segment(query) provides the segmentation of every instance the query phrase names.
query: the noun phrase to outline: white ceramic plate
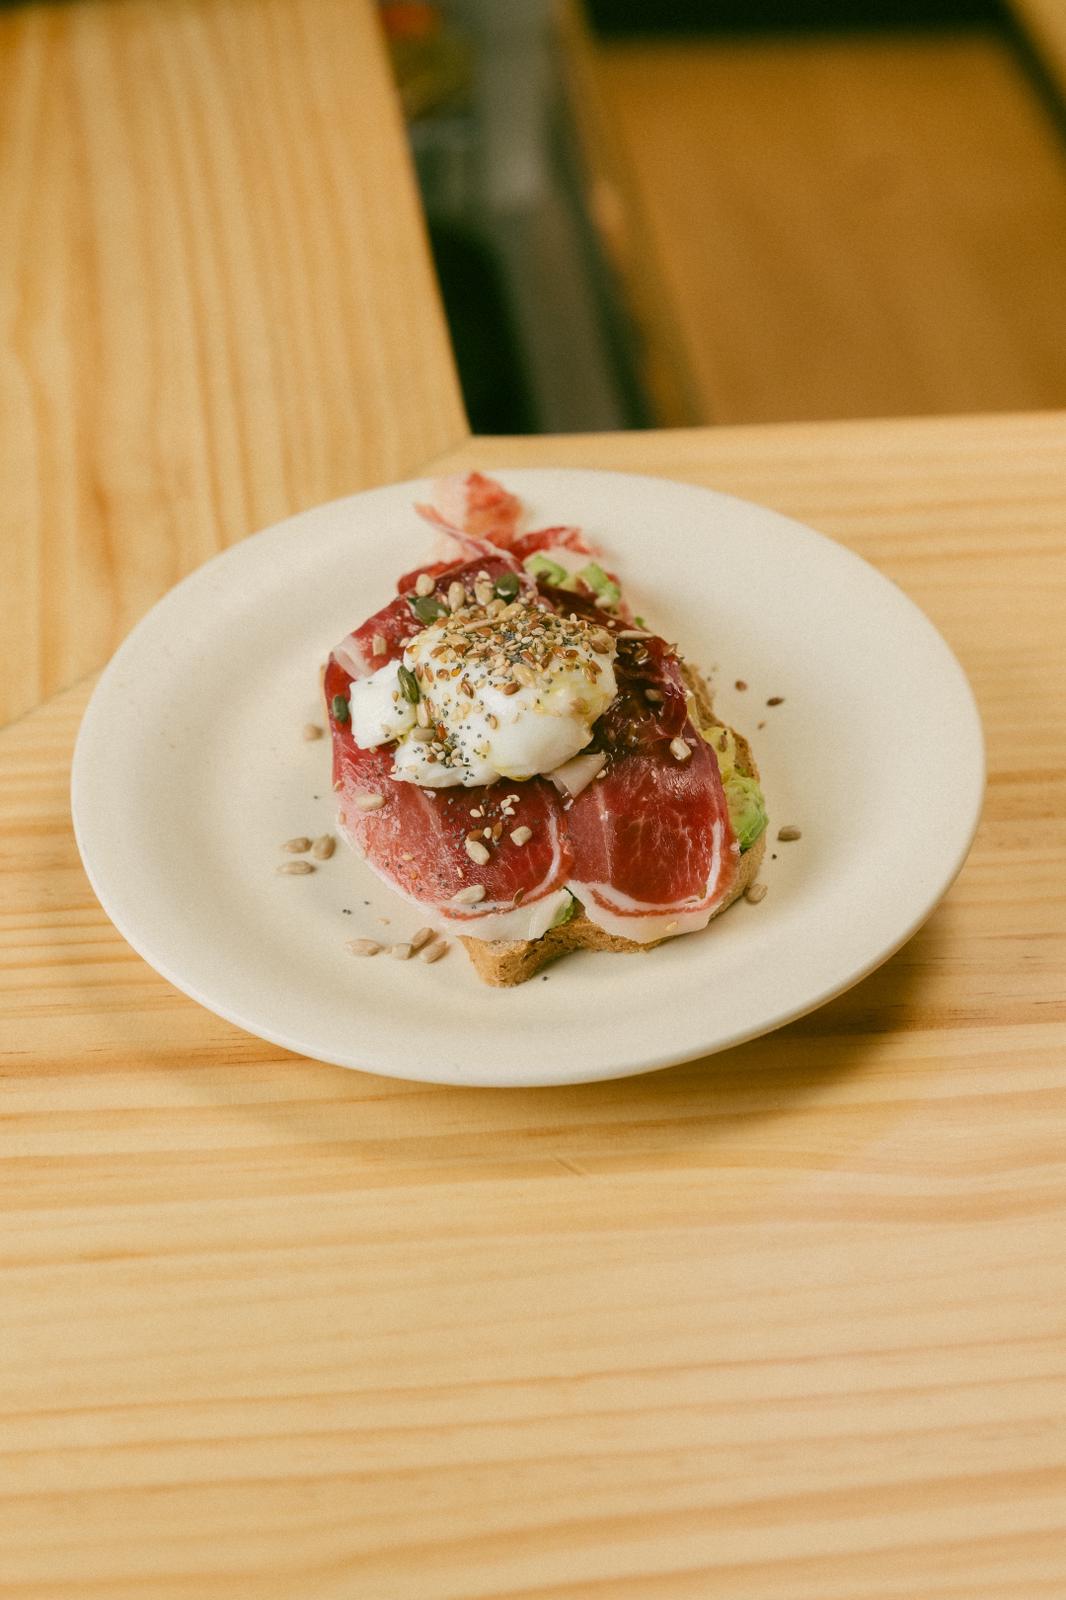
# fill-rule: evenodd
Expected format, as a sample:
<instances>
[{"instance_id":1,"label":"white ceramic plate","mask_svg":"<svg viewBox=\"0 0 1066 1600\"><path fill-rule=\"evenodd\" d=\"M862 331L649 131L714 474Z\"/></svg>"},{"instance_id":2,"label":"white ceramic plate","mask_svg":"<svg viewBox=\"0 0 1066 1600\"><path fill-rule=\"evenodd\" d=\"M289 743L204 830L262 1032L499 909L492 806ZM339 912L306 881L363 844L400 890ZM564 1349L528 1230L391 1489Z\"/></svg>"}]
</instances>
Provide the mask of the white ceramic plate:
<instances>
[{"instance_id":1,"label":"white ceramic plate","mask_svg":"<svg viewBox=\"0 0 1066 1600\"><path fill-rule=\"evenodd\" d=\"M400 940L418 925L418 911L393 896L345 847L310 877L276 875L283 839L328 831L333 819L329 741L304 742L302 724L321 717L317 671L336 640L392 596L396 577L425 556L428 531L411 509L430 484L398 484L317 508L241 542L181 582L136 627L105 670L84 717L73 762L73 819L84 864L101 903L129 943L168 980L209 1009L263 1038L321 1060L405 1078L477 1085L528 1085L588 1081L632 1074L724 1049L814 1009L870 972L919 928L959 871L977 824L984 784L983 735L963 670L930 622L896 587L843 547L766 509L688 485L604 472L526 469L499 474L528 506L529 524L579 523L623 574L636 610L714 675L718 712L752 738L772 818L760 905L739 902L705 931L640 955L577 954L515 990L482 986L458 944L436 965L350 957L343 942L361 935ZM799 842L776 843L782 824L801 827Z\"/></svg>"}]
</instances>

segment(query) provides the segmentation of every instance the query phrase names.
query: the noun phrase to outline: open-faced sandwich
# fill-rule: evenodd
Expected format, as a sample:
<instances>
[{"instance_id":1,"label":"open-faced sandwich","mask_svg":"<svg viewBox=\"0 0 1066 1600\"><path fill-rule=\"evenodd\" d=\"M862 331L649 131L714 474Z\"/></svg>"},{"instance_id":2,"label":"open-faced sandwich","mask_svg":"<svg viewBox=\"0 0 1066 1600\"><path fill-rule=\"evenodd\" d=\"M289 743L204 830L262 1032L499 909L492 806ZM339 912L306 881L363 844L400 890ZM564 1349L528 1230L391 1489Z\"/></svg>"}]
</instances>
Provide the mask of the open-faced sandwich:
<instances>
[{"instance_id":1,"label":"open-faced sandwich","mask_svg":"<svg viewBox=\"0 0 1066 1600\"><path fill-rule=\"evenodd\" d=\"M766 817L756 766L746 740L716 720L708 684L677 650L630 613L617 578L602 567L580 530L568 526L520 533L521 504L494 480L474 474L439 484L433 505L416 508L438 533L436 559L400 578L397 597L336 645L323 681L333 740L333 773L341 833L395 891L418 907L424 922L461 937L481 978L495 985L517 985L559 955L581 949L634 952L702 929L752 883L762 855Z\"/></svg>"}]
</instances>

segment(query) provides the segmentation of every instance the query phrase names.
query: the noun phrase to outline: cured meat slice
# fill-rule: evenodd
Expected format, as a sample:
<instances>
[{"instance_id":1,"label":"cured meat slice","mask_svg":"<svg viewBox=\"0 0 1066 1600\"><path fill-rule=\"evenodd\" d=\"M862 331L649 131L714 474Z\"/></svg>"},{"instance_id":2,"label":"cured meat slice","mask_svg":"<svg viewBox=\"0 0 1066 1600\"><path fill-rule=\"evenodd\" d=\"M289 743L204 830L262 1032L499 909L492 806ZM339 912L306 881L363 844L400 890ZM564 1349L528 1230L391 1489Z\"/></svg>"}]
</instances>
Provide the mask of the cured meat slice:
<instances>
[{"instance_id":1,"label":"cured meat slice","mask_svg":"<svg viewBox=\"0 0 1066 1600\"><path fill-rule=\"evenodd\" d=\"M574 862L569 888L582 902L590 919L608 932L639 942L700 929L733 883L739 854L733 837L716 757L689 720L686 690L676 658L661 638L620 638L615 673L619 693L596 727L596 745L609 756L603 774L575 799L567 812L567 829Z\"/></svg>"},{"instance_id":2,"label":"cured meat slice","mask_svg":"<svg viewBox=\"0 0 1066 1600\"><path fill-rule=\"evenodd\" d=\"M333 741L333 779L338 798L340 831L379 876L422 909L437 925L487 938L537 938L569 900L564 887L572 863L559 797L550 783L540 777L514 785L504 781L488 786L428 790L394 779L392 747L361 749L355 744L349 724L335 715L334 697L347 698L353 676L334 653L326 669L324 688ZM479 864L466 849L467 838L476 839L488 852L488 860ZM476 903L457 901L455 897L476 887L484 892ZM530 831L518 845L510 836L519 829ZM380 626L381 613L370 622Z\"/></svg>"}]
</instances>

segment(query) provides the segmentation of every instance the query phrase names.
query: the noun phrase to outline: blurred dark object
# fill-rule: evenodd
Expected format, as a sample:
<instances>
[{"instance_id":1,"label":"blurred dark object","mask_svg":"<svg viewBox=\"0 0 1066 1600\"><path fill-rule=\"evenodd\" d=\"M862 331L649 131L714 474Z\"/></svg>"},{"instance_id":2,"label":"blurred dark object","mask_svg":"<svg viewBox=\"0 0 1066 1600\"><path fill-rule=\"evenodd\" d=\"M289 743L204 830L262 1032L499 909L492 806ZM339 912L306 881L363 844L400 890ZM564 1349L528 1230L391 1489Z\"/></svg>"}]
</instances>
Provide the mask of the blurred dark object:
<instances>
[{"instance_id":1,"label":"blurred dark object","mask_svg":"<svg viewBox=\"0 0 1066 1600\"><path fill-rule=\"evenodd\" d=\"M434 255L468 413L475 430L491 433L594 431L647 425L651 416L638 375L632 329L591 213L556 46L554 9L549 0L461 0L439 5L390 2L379 7L407 119Z\"/></svg>"},{"instance_id":2,"label":"blurred dark object","mask_svg":"<svg viewBox=\"0 0 1066 1600\"><path fill-rule=\"evenodd\" d=\"M840 32L858 29L939 27L1002 22L1004 9L993 0L764 0L629 0L586 0L585 11L594 29L606 35L646 35L694 32L711 35L726 32L767 32L786 33L814 30Z\"/></svg>"},{"instance_id":3,"label":"blurred dark object","mask_svg":"<svg viewBox=\"0 0 1066 1600\"><path fill-rule=\"evenodd\" d=\"M494 254L471 231L439 223L430 226L430 239L469 422L475 434L535 432L531 395L503 278Z\"/></svg>"},{"instance_id":4,"label":"blurred dark object","mask_svg":"<svg viewBox=\"0 0 1066 1600\"><path fill-rule=\"evenodd\" d=\"M393 69L405 116L410 123L426 116L469 109L471 82L470 50L462 35L449 25L440 6L416 0L385 0L379 8Z\"/></svg>"}]
</instances>

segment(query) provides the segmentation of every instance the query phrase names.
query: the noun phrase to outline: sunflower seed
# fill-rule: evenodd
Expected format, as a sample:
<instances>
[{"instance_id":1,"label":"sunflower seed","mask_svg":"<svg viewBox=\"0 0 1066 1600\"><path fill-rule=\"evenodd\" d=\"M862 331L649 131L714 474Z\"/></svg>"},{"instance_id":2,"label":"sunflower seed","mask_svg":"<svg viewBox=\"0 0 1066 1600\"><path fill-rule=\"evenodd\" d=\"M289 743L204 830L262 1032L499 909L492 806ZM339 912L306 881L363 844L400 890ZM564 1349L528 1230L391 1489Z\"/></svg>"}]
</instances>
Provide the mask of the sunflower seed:
<instances>
[{"instance_id":1,"label":"sunflower seed","mask_svg":"<svg viewBox=\"0 0 1066 1600\"><path fill-rule=\"evenodd\" d=\"M368 938L360 938L346 942L346 948L352 955L360 957L367 957L376 955L381 951L382 947L380 943Z\"/></svg>"},{"instance_id":2,"label":"sunflower seed","mask_svg":"<svg viewBox=\"0 0 1066 1600\"><path fill-rule=\"evenodd\" d=\"M669 748L673 756L680 762L684 762L689 760L691 756L691 748L684 739L679 736L671 740Z\"/></svg>"},{"instance_id":3,"label":"sunflower seed","mask_svg":"<svg viewBox=\"0 0 1066 1600\"><path fill-rule=\"evenodd\" d=\"M304 725L302 737L306 741L313 741L321 738L323 730L320 725L313 723L308 723Z\"/></svg>"},{"instance_id":4,"label":"sunflower seed","mask_svg":"<svg viewBox=\"0 0 1066 1600\"><path fill-rule=\"evenodd\" d=\"M802 837L800 828L794 825L786 825L778 830L777 837L779 841L786 842L791 842L799 839Z\"/></svg>"},{"instance_id":5,"label":"sunflower seed","mask_svg":"<svg viewBox=\"0 0 1066 1600\"><path fill-rule=\"evenodd\" d=\"M302 854L308 852L311 848L312 842L309 838L302 836L299 836L288 839L281 847L284 851L294 854Z\"/></svg>"},{"instance_id":6,"label":"sunflower seed","mask_svg":"<svg viewBox=\"0 0 1066 1600\"><path fill-rule=\"evenodd\" d=\"M381 793L364 792L355 795L353 803L358 811L369 812L382 808L385 804L385 798Z\"/></svg>"},{"instance_id":7,"label":"sunflower seed","mask_svg":"<svg viewBox=\"0 0 1066 1600\"><path fill-rule=\"evenodd\" d=\"M476 840L472 840L468 838L465 842L465 850L470 859L480 865L486 865L490 859L490 854L485 845Z\"/></svg>"},{"instance_id":8,"label":"sunflower seed","mask_svg":"<svg viewBox=\"0 0 1066 1600\"><path fill-rule=\"evenodd\" d=\"M418 930L411 936L410 943L412 950L417 952L434 938L434 930L430 927L423 927Z\"/></svg>"},{"instance_id":9,"label":"sunflower seed","mask_svg":"<svg viewBox=\"0 0 1066 1600\"><path fill-rule=\"evenodd\" d=\"M394 959L401 960L407 960L411 957L413 946L408 942L401 942L393 945L389 948L389 953Z\"/></svg>"},{"instance_id":10,"label":"sunflower seed","mask_svg":"<svg viewBox=\"0 0 1066 1600\"><path fill-rule=\"evenodd\" d=\"M760 882L754 882L747 887L744 897L749 902L753 904L759 903L765 896L767 892L767 884Z\"/></svg>"},{"instance_id":11,"label":"sunflower seed","mask_svg":"<svg viewBox=\"0 0 1066 1600\"><path fill-rule=\"evenodd\" d=\"M427 944L419 953L419 959L428 964L434 963L447 953L449 945L446 941L440 940Z\"/></svg>"},{"instance_id":12,"label":"sunflower seed","mask_svg":"<svg viewBox=\"0 0 1066 1600\"><path fill-rule=\"evenodd\" d=\"M303 860L295 860L281 863L276 869L277 873L284 875L307 875L315 871L313 864Z\"/></svg>"},{"instance_id":13,"label":"sunflower seed","mask_svg":"<svg viewBox=\"0 0 1066 1600\"><path fill-rule=\"evenodd\" d=\"M447 594L447 598L449 609L454 612L462 608L466 603L467 596L464 585L456 579L450 584Z\"/></svg>"},{"instance_id":14,"label":"sunflower seed","mask_svg":"<svg viewBox=\"0 0 1066 1600\"><path fill-rule=\"evenodd\" d=\"M415 587L417 596L426 597L434 593L435 585L435 580L429 573L423 572L417 578Z\"/></svg>"},{"instance_id":15,"label":"sunflower seed","mask_svg":"<svg viewBox=\"0 0 1066 1600\"><path fill-rule=\"evenodd\" d=\"M333 855L335 848L335 840L332 834L324 834L315 840L311 848L312 855L318 860L327 860Z\"/></svg>"},{"instance_id":16,"label":"sunflower seed","mask_svg":"<svg viewBox=\"0 0 1066 1600\"><path fill-rule=\"evenodd\" d=\"M529 826L522 825L513 831L510 835L511 840L515 845L520 846L525 845L532 836L532 830Z\"/></svg>"},{"instance_id":17,"label":"sunflower seed","mask_svg":"<svg viewBox=\"0 0 1066 1600\"><path fill-rule=\"evenodd\" d=\"M473 884L461 890L452 897L454 903L462 905L474 905L485 899L486 891L482 884Z\"/></svg>"}]
</instances>

